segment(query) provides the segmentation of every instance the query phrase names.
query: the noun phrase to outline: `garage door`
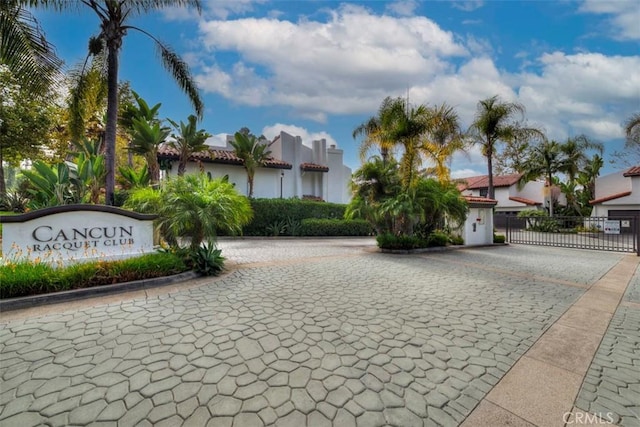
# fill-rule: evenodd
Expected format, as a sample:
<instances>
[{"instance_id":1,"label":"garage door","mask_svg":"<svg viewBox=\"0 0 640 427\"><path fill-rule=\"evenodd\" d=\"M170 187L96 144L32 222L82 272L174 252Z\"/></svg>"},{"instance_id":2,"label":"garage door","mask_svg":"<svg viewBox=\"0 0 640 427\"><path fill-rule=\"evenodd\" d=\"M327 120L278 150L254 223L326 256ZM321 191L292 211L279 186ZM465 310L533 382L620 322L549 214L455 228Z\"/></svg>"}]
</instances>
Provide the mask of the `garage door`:
<instances>
[{"instance_id":1,"label":"garage door","mask_svg":"<svg viewBox=\"0 0 640 427\"><path fill-rule=\"evenodd\" d=\"M638 223L638 219L634 221L625 221L625 219L635 218L640 218L640 210L608 210L608 216L612 219L621 218L621 233L635 233L634 225Z\"/></svg>"}]
</instances>

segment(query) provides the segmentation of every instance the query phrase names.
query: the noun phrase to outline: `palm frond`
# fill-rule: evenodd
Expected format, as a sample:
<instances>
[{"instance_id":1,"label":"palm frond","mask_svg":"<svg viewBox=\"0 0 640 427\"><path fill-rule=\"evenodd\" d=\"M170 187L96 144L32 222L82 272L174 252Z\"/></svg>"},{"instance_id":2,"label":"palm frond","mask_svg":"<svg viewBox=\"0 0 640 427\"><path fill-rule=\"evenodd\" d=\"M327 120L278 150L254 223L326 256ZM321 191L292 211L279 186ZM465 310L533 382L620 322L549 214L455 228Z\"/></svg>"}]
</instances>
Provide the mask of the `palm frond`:
<instances>
[{"instance_id":1,"label":"palm frond","mask_svg":"<svg viewBox=\"0 0 640 427\"><path fill-rule=\"evenodd\" d=\"M61 77L59 72L63 61L57 57L54 47L46 40L45 35L34 16L16 1L9 0L0 2L0 62L8 67L24 86L36 94L43 94L48 93L49 88L55 87L60 83Z\"/></svg>"}]
</instances>

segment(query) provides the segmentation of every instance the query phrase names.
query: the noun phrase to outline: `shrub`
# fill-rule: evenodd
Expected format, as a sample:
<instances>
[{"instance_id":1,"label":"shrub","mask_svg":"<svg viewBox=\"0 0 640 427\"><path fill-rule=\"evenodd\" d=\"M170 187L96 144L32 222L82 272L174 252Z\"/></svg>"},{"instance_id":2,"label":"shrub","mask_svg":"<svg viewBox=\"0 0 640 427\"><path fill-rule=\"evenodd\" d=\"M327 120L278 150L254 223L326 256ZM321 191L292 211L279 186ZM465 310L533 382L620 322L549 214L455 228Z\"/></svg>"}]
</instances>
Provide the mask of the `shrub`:
<instances>
[{"instance_id":1,"label":"shrub","mask_svg":"<svg viewBox=\"0 0 640 427\"><path fill-rule=\"evenodd\" d=\"M433 231L426 240L418 236L396 235L388 233L379 234L376 238L379 247L385 249L392 249L407 250L434 247L439 247L446 246L450 240L450 235L442 231Z\"/></svg>"},{"instance_id":2,"label":"shrub","mask_svg":"<svg viewBox=\"0 0 640 427\"><path fill-rule=\"evenodd\" d=\"M449 243L449 236L446 232L436 230L429 235L427 239L427 243L428 247L432 247L445 246Z\"/></svg>"},{"instance_id":3,"label":"shrub","mask_svg":"<svg viewBox=\"0 0 640 427\"><path fill-rule=\"evenodd\" d=\"M493 243L497 243L501 244L505 243L506 239L505 235L495 234L493 236Z\"/></svg>"},{"instance_id":4,"label":"shrub","mask_svg":"<svg viewBox=\"0 0 640 427\"><path fill-rule=\"evenodd\" d=\"M104 285L165 276L180 273L188 270L183 257L169 252L159 252L143 255L139 257L112 261L96 261L76 264L65 267L54 268L44 263L21 262L8 264L0 266L0 298L8 298Z\"/></svg>"},{"instance_id":5,"label":"shrub","mask_svg":"<svg viewBox=\"0 0 640 427\"><path fill-rule=\"evenodd\" d=\"M372 234L372 227L367 221L363 220L320 219L302 219L300 227L300 235L305 236L367 236Z\"/></svg>"},{"instance_id":6,"label":"shrub","mask_svg":"<svg viewBox=\"0 0 640 427\"><path fill-rule=\"evenodd\" d=\"M464 245L464 240L462 236L458 235L450 235L450 243L453 245Z\"/></svg>"},{"instance_id":7,"label":"shrub","mask_svg":"<svg viewBox=\"0 0 640 427\"><path fill-rule=\"evenodd\" d=\"M312 218L323 219L342 219L347 205L296 199L251 199L250 202L254 213L252 221L243 228L243 234L253 236L273 234L267 232L267 228L278 223L283 223L290 227L286 231L280 234L285 234L295 235L290 225L296 222L300 223L304 219Z\"/></svg>"},{"instance_id":8,"label":"shrub","mask_svg":"<svg viewBox=\"0 0 640 427\"><path fill-rule=\"evenodd\" d=\"M427 247L428 246L427 241L417 236L411 236L403 235L397 236L391 233L384 233L378 235L376 238L378 246L383 249L402 250L408 250Z\"/></svg>"}]
</instances>

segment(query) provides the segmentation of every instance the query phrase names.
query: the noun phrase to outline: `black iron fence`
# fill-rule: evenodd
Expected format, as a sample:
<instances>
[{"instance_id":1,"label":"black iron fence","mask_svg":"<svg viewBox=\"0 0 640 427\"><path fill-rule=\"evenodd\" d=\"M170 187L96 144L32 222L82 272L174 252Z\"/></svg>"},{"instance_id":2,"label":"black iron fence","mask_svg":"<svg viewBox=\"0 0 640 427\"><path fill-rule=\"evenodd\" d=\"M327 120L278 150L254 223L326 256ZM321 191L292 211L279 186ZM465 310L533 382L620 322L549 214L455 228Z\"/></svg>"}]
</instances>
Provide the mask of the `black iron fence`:
<instances>
[{"instance_id":1,"label":"black iron fence","mask_svg":"<svg viewBox=\"0 0 640 427\"><path fill-rule=\"evenodd\" d=\"M636 253L640 257L640 218L636 216L619 217L506 217L506 236L507 242L525 244L575 248Z\"/></svg>"}]
</instances>

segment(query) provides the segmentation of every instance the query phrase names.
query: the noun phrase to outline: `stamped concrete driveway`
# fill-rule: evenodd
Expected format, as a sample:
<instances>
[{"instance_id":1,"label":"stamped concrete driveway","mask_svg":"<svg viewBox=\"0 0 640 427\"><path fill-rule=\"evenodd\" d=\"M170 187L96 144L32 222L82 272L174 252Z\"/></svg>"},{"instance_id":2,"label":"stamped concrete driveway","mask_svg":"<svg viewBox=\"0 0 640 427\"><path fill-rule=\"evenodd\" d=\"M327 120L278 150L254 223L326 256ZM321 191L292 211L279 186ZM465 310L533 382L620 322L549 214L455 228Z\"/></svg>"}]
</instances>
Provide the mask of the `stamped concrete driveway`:
<instances>
[{"instance_id":1,"label":"stamped concrete driveway","mask_svg":"<svg viewBox=\"0 0 640 427\"><path fill-rule=\"evenodd\" d=\"M514 246L414 255L377 254L371 239L319 240L242 240L221 242L224 254L234 266L232 273L199 286L143 298L126 298L107 304L93 303L77 309L38 316L5 318L0 326L0 425L25 427L33 425L209 426L353 426L452 426L460 424L517 360L564 311L624 255L551 248Z\"/></svg>"}]
</instances>

